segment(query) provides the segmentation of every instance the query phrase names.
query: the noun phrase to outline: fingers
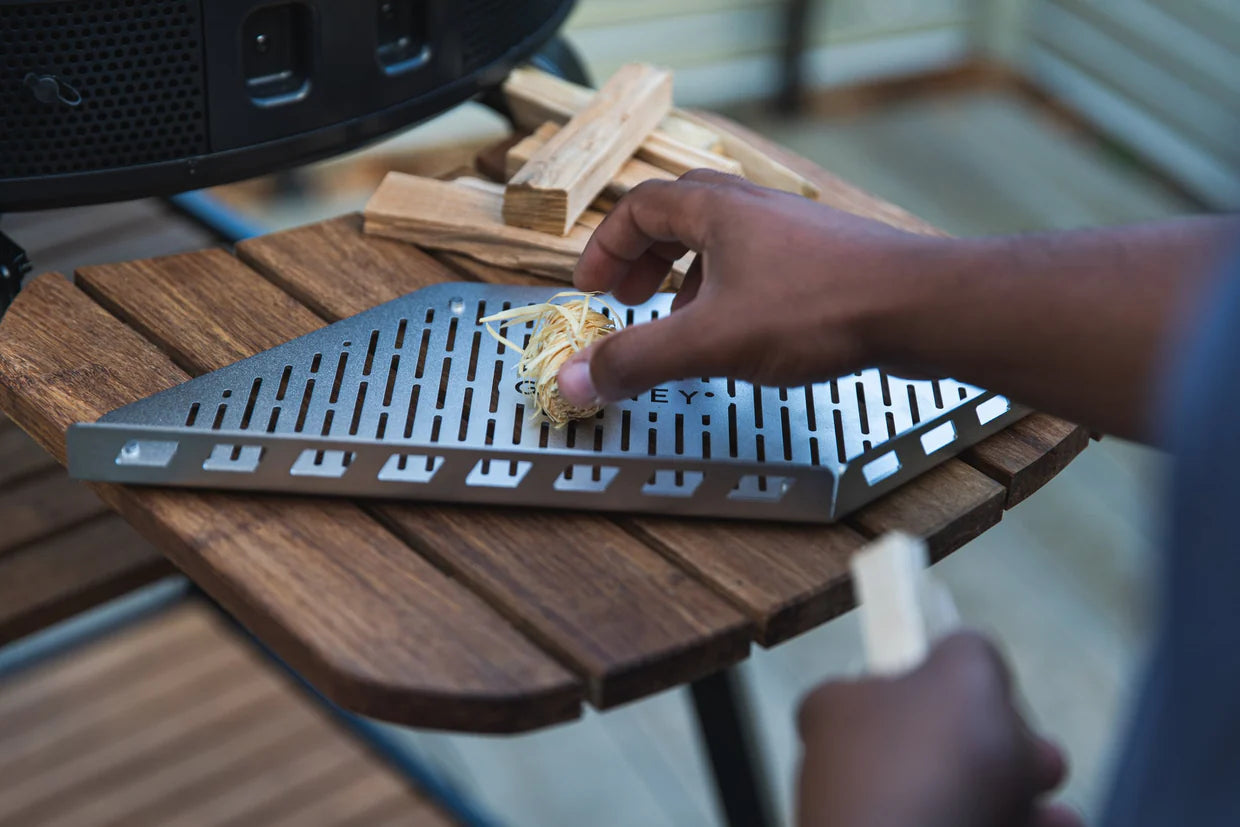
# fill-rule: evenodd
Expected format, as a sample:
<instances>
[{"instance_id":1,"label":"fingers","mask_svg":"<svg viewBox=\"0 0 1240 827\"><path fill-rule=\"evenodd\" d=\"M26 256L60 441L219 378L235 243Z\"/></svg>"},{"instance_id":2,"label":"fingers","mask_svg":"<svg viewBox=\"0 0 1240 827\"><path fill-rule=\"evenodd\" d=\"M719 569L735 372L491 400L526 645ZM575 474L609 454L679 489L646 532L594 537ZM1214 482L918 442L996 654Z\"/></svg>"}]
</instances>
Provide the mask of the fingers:
<instances>
[{"instance_id":1,"label":"fingers","mask_svg":"<svg viewBox=\"0 0 1240 827\"><path fill-rule=\"evenodd\" d=\"M668 260L657 246L647 251L631 264L631 268L626 278L617 284L612 292L616 299L625 304L632 305L640 304L650 299L664 282L675 259Z\"/></svg>"},{"instance_id":2,"label":"fingers","mask_svg":"<svg viewBox=\"0 0 1240 827\"><path fill-rule=\"evenodd\" d=\"M690 180L675 181L648 181L636 187L623 197L594 232L575 269L574 282L579 290L611 292L634 273L634 267L656 244L675 245L679 252L669 260L674 260L690 249L701 251L705 247L713 209L717 206L710 197L712 186ZM666 245L661 251L666 258L669 249Z\"/></svg>"},{"instance_id":3,"label":"fingers","mask_svg":"<svg viewBox=\"0 0 1240 827\"><path fill-rule=\"evenodd\" d=\"M1029 827L1085 827L1085 822L1079 813L1066 805L1058 803L1040 804L1036 806L1032 817L1029 821Z\"/></svg>"},{"instance_id":4,"label":"fingers","mask_svg":"<svg viewBox=\"0 0 1240 827\"><path fill-rule=\"evenodd\" d=\"M719 356L711 350L706 331L698 323L698 313L691 307L662 319L624 329L605 338L575 356L561 368L558 377L560 393L572 405L584 407L607 403L632 396L664 382L692 376L710 375L719 369Z\"/></svg>"},{"instance_id":5,"label":"fingers","mask_svg":"<svg viewBox=\"0 0 1240 827\"><path fill-rule=\"evenodd\" d=\"M1033 744L1033 782L1038 792L1046 792L1056 788L1066 779L1068 772L1068 766L1066 757L1061 749L1047 739L1037 736L1031 736Z\"/></svg>"},{"instance_id":6,"label":"fingers","mask_svg":"<svg viewBox=\"0 0 1240 827\"><path fill-rule=\"evenodd\" d=\"M672 312L679 310L691 302L697 295L702 283L703 259L704 254L698 254L694 259L672 302Z\"/></svg>"}]
</instances>

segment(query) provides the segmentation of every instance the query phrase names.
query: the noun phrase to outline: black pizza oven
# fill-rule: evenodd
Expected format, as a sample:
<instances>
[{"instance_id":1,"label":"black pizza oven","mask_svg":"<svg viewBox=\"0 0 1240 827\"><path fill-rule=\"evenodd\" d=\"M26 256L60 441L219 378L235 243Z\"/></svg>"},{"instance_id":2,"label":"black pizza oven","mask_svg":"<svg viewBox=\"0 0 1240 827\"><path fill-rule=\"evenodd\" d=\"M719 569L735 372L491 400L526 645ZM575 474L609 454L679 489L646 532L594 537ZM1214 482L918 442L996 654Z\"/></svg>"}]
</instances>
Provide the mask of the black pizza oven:
<instances>
[{"instance_id":1,"label":"black pizza oven","mask_svg":"<svg viewBox=\"0 0 1240 827\"><path fill-rule=\"evenodd\" d=\"M0 0L0 212L107 201L196 189L268 172L344 151L438 113L498 83L510 69L550 39L571 8L573 0Z\"/></svg>"}]
</instances>

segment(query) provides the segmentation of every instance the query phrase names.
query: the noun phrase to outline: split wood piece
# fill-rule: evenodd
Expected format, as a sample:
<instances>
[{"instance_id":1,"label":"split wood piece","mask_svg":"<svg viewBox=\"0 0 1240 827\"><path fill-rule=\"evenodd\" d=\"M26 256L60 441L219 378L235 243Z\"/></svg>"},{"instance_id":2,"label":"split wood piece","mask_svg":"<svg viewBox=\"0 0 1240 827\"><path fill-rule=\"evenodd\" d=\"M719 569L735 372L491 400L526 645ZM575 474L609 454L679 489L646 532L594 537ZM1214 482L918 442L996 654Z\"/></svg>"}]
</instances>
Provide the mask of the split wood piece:
<instances>
[{"instance_id":1,"label":"split wood piece","mask_svg":"<svg viewBox=\"0 0 1240 827\"><path fill-rule=\"evenodd\" d=\"M474 731L519 731L573 718L580 712L581 685L473 594L428 563L352 504L328 499L257 497L99 484L93 489L291 666L336 703L360 713L410 725ZM91 421L116 408L186 381L187 376L161 352L58 275L48 275L31 282L0 322L0 406L62 462L65 458L65 430L76 421ZM184 362L196 346L237 348L262 335L254 309L225 289L213 299L224 304L237 323L230 331L214 326L210 316L172 317L184 336L180 354ZM262 300L270 313L311 315L274 288ZM217 250L203 255L205 273L233 259ZM134 274L134 289L153 290L146 280ZM185 289L194 290L192 271Z\"/></svg>"},{"instance_id":2,"label":"split wood piece","mask_svg":"<svg viewBox=\"0 0 1240 827\"><path fill-rule=\"evenodd\" d=\"M174 569L155 548L140 537L118 516L108 514L64 530L64 526L46 536L0 555L0 645L9 643L173 573Z\"/></svg>"},{"instance_id":3,"label":"split wood piece","mask_svg":"<svg viewBox=\"0 0 1240 827\"><path fill-rule=\"evenodd\" d=\"M428 249L455 252L501 267L526 271L568 282L593 230L604 219L602 214L587 210L567 237L506 225L502 218L502 197L493 184L481 180L445 182L393 172L388 174L366 206L363 228L367 234L406 241ZM679 285L692 259L688 255L672 265Z\"/></svg>"},{"instance_id":4,"label":"split wood piece","mask_svg":"<svg viewBox=\"0 0 1240 827\"><path fill-rule=\"evenodd\" d=\"M507 225L502 216L503 198L476 188L394 172L389 173L366 205L364 229L366 233L411 242L426 248L457 252L503 267L526 270L566 281L570 280L577 261L588 242L591 229L582 225L574 226L566 237Z\"/></svg>"},{"instance_id":5,"label":"split wood piece","mask_svg":"<svg viewBox=\"0 0 1240 827\"><path fill-rule=\"evenodd\" d=\"M595 93L591 90L534 69L516 69L503 86L510 109L518 126L531 130L548 121L564 124L588 107ZM695 168L708 168L732 174L741 174L741 163L714 150L719 142L712 129L702 124L690 122L674 113L664 120L679 121L670 128L652 131L641 145L638 154L651 164L678 175Z\"/></svg>"},{"instance_id":6,"label":"split wood piece","mask_svg":"<svg viewBox=\"0 0 1240 827\"><path fill-rule=\"evenodd\" d=\"M456 822L335 721L205 605L195 600L171 608L76 649L72 657L58 658L11 677L0 686L0 770L5 778L5 795L0 802L0 827L39 824L102 824L153 825L259 824L269 827L360 824L447 827Z\"/></svg>"},{"instance_id":7,"label":"split wood piece","mask_svg":"<svg viewBox=\"0 0 1240 827\"><path fill-rule=\"evenodd\" d=\"M879 675L893 675L913 669L925 660L935 639L947 633L959 624L959 616L949 591L928 571L928 554L925 542L902 533L892 533L882 537L852 557L850 566L860 608L860 622L869 671Z\"/></svg>"},{"instance_id":8,"label":"split wood piece","mask_svg":"<svg viewBox=\"0 0 1240 827\"><path fill-rule=\"evenodd\" d=\"M584 211L628 161L672 107L672 80L670 72L641 64L629 64L620 68L580 111L576 112L565 126L534 151L528 162L509 180L503 200L503 217L507 224L562 235L568 234Z\"/></svg>"},{"instance_id":9,"label":"split wood piece","mask_svg":"<svg viewBox=\"0 0 1240 827\"><path fill-rule=\"evenodd\" d=\"M960 457L1005 486L1008 492L1005 507L1010 508L1023 501L1061 471L1088 445L1090 436L1088 429L1043 413L1035 412L1000 432L965 450Z\"/></svg>"},{"instance_id":10,"label":"split wood piece","mask_svg":"<svg viewBox=\"0 0 1240 827\"><path fill-rule=\"evenodd\" d=\"M708 169L732 175L741 176L745 173L741 162L718 153L689 145L673 138L665 132L654 132L637 150L637 158L678 176L696 169Z\"/></svg>"},{"instance_id":11,"label":"split wood piece","mask_svg":"<svg viewBox=\"0 0 1240 827\"><path fill-rule=\"evenodd\" d=\"M644 161L630 158L605 187L603 198L618 199L639 184L649 180L675 180L676 175ZM559 130L559 126L552 121L544 124L520 141L509 148L506 154L506 177L511 177L533 157L535 151L547 143ZM593 206L604 213L610 204L600 204L600 199L596 199Z\"/></svg>"},{"instance_id":12,"label":"split wood piece","mask_svg":"<svg viewBox=\"0 0 1240 827\"><path fill-rule=\"evenodd\" d=\"M821 193L819 186L766 152L762 148L733 131L720 131L722 152L739 163L744 177L758 185L791 193L817 200ZM677 111L680 123L696 125L706 128L710 125L696 113L687 111Z\"/></svg>"},{"instance_id":13,"label":"split wood piece","mask_svg":"<svg viewBox=\"0 0 1240 827\"><path fill-rule=\"evenodd\" d=\"M706 588L608 521L591 515L369 502L363 508L478 594L588 679L591 702L600 707L612 706L707 674L746 657L752 630L745 618ZM272 294L279 291L259 274L219 251L91 268L81 273L82 286L167 351L192 360L190 374L205 373L321 327L323 322L302 307L291 313ZM351 252L332 245L314 227L292 231L291 258L266 255L285 283L293 272L316 272L319 279L337 279ZM410 247L384 262L374 260L366 278L378 281L390 275L403 286L426 286L453 280L453 272ZM183 331L195 319L211 319L219 334L215 346L194 340ZM264 238L244 242L243 256L265 247ZM237 318L237 303L256 308L257 317Z\"/></svg>"},{"instance_id":14,"label":"split wood piece","mask_svg":"<svg viewBox=\"0 0 1240 827\"><path fill-rule=\"evenodd\" d=\"M760 185L815 198L819 191L816 185L756 144L693 113L674 109L658 132L653 133L657 139L642 146L652 163L673 171L685 163L685 152L677 152L672 158L662 158L659 149L669 147L706 150L740 163L740 174ZM592 90L535 69L521 68L512 72L503 87L509 107L517 124L526 130L533 130L547 121L563 123L588 102ZM700 166L711 168L710 159L700 159ZM736 173L735 167L728 166L720 171ZM719 140L713 141L708 137L713 133Z\"/></svg>"}]
</instances>

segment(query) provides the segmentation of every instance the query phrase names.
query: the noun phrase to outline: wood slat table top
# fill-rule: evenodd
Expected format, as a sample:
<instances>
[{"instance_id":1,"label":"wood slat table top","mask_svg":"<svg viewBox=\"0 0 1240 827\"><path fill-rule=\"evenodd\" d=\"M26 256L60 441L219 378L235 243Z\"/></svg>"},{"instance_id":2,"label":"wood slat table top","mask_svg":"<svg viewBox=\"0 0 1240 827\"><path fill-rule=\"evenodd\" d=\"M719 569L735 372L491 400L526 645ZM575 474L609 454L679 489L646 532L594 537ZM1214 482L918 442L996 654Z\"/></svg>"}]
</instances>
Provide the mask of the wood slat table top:
<instances>
[{"instance_id":1,"label":"wood slat table top","mask_svg":"<svg viewBox=\"0 0 1240 827\"><path fill-rule=\"evenodd\" d=\"M832 526L801 526L398 503L336 501L98 486L99 493L250 629L326 694L350 709L412 725L479 731L521 731L575 716L583 700L603 709L694 679L745 657L751 641L772 646L852 607L847 559L872 536L897 528L927 537L937 559L997 523L1003 511L1050 479L1084 446L1084 430L1039 413ZM80 269L78 290L51 276L35 281L0 325L0 404L63 462L65 427L427 285L450 280L539 281L455 256L431 255L411 245L362 235L358 216L345 217L241 243L236 258L220 250ZM824 201L913 230L932 233L933 228L781 150L771 149L822 187Z\"/></svg>"},{"instance_id":2,"label":"wood slat table top","mask_svg":"<svg viewBox=\"0 0 1240 827\"><path fill-rule=\"evenodd\" d=\"M202 604L191 600L64 657L0 681L0 764L5 793L0 799L0 827L39 824L116 824L170 827L210 824L295 825L302 827L397 824L413 827L446 827L457 822L383 763Z\"/></svg>"}]
</instances>

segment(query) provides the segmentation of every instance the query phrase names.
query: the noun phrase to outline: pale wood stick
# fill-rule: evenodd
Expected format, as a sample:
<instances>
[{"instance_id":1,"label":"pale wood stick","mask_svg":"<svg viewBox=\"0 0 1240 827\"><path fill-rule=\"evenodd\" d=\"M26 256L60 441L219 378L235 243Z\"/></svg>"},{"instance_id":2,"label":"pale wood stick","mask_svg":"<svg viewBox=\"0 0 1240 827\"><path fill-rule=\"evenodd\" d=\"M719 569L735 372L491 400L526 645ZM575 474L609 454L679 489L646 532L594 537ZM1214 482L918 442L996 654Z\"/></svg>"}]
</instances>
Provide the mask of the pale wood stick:
<instances>
[{"instance_id":1,"label":"pale wood stick","mask_svg":"<svg viewBox=\"0 0 1240 827\"><path fill-rule=\"evenodd\" d=\"M637 151L637 157L655 166L679 176L693 169L710 169L734 175L742 175L743 169L740 162L719 153L690 145L670 136L667 132L653 132Z\"/></svg>"},{"instance_id":2,"label":"pale wood stick","mask_svg":"<svg viewBox=\"0 0 1240 827\"><path fill-rule=\"evenodd\" d=\"M861 612L860 617L868 668L874 674L889 675L903 672L915 667L925 659L935 639L959 625L959 617L950 593L928 570L928 550L924 541L901 533L892 533L882 537L854 555L850 563L854 585Z\"/></svg>"},{"instance_id":3,"label":"pale wood stick","mask_svg":"<svg viewBox=\"0 0 1240 827\"><path fill-rule=\"evenodd\" d=\"M672 98L672 73L644 64L628 64L620 68L591 99L590 103L573 115L567 124L540 146L509 181L505 192L503 214L507 224L565 235L670 110Z\"/></svg>"},{"instance_id":4,"label":"pale wood stick","mask_svg":"<svg viewBox=\"0 0 1240 827\"><path fill-rule=\"evenodd\" d=\"M718 132L692 112L674 108L662 125L663 132L687 145L719 152L741 163L744 177L760 185L815 198L820 194L819 188L802 175L764 153L743 139L727 133ZM536 69L522 68L513 71L504 85L507 102L516 122L525 129L533 130L547 121L564 122L589 100L590 90ZM703 139L691 140L684 137L694 130L704 130L713 134L718 141L706 145Z\"/></svg>"},{"instance_id":5,"label":"pale wood stick","mask_svg":"<svg viewBox=\"0 0 1240 827\"><path fill-rule=\"evenodd\" d=\"M577 262L593 230L605 218L602 213L586 210L567 237L506 225L502 218L503 195L499 185L479 179L458 179L450 182L391 172L385 178L364 209L364 232L411 242L426 248L460 253L490 264L570 281ZM692 259L688 255L673 266L672 286L679 284Z\"/></svg>"},{"instance_id":6,"label":"pale wood stick","mask_svg":"<svg viewBox=\"0 0 1240 827\"><path fill-rule=\"evenodd\" d=\"M708 168L732 174L741 174L741 163L715 151L722 143L722 136L706 124L683 117L683 113L673 111L663 122L663 128L655 131L642 143L639 154L647 162L678 175L695 168ZM587 105L591 98L591 90L535 69L522 68L513 71L504 86L510 112L519 126L532 130L548 121L563 123Z\"/></svg>"},{"instance_id":7,"label":"pale wood stick","mask_svg":"<svg viewBox=\"0 0 1240 827\"><path fill-rule=\"evenodd\" d=\"M605 211L612 204L634 187L647 180L675 180L676 175L646 162L634 159L625 163L604 189L603 196L595 200L593 207ZM509 148L506 157L506 171L510 177L529 161L535 151L546 143L560 128L555 122L546 122L521 141Z\"/></svg>"}]
</instances>

